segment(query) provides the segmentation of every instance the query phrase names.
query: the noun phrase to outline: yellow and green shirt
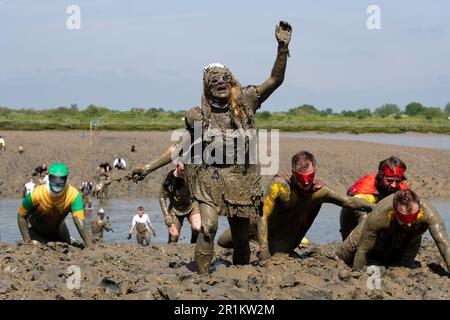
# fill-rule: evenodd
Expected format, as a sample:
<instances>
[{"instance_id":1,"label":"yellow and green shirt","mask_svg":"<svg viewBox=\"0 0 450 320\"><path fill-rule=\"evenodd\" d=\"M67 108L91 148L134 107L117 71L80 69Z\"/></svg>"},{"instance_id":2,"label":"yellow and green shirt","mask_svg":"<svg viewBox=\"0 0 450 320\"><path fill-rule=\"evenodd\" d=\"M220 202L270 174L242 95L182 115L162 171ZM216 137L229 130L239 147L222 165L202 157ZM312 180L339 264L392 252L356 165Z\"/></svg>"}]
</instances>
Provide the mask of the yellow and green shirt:
<instances>
[{"instance_id":1,"label":"yellow and green shirt","mask_svg":"<svg viewBox=\"0 0 450 320\"><path fill-rule=\"evenodd\" d=\"M69 212L72 212L73 219L74 218L84 219L84 212L82 200L79 191L74 187L70 185L67 185L62 193L56 196L52 196L46 185L41 185L36 188L24 198L24 199L18 213L21 216L29 217L32 224L37 223L45 226L50 229L57 228L61 222L65 219Z\"/></svg>"}]
</instances>

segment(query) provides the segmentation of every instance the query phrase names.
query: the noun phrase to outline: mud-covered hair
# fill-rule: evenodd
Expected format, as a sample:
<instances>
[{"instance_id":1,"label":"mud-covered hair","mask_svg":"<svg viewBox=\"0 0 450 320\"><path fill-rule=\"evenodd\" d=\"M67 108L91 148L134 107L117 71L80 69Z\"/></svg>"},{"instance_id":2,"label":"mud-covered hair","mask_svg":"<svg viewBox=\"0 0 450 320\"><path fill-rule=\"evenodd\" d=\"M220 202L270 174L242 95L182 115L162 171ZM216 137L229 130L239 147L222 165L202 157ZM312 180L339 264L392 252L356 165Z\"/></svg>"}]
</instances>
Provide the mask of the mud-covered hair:
<instances>
[{"instance_id":1,"label":"mud-covered hair","mask_svg":"<svg viewBox=\"0 0 450 320\"><path fill-rule=\"evenodd\" d=\"M139 211L144 210L144 207L142 206L140 206L136 209Z\"/></svg>"},{"instance_id":2,"label":"mud-covered hair","mask_svg":"<svg viewBox=\"0 0 450 320\"><path fill-rule=\"evenodd\" d=\"M400 190L396 192L393 199L393 203L394 209L398 209L401 206L405 206L409 212L412 210L413 203L417 203L420 207L420 202L419 198L415 192L409 189L404 189L406 190Z\"/></svg>"},{"instance_id":3,"label":"mud-covered hair","mask_svg":"<svg viewBox=\"0 0 450 320\"><path fill-rule=\"evenodd\" d=\"M240 101L241 91L241 86L240 84L228 68L224 66L222 69L225 69L225 72L230 75L231 79L230 101L231 117L237 128L247 130L250 126L250 118L247 112L244 104ZM209 95L207 79L209 70L205 70L203 77L203 94L203 104L210 104L207 98Z\"/></svg>"},{"instance_id":4,"label":"mud-covered hair","mask_svg":"<svg viewBox=\"0 0 450 320\"><path fill-rule=\"evenodd\" d=\"M301 168L303 169L307 167L307 162L311 162L314 168L316 167L316 162L315 158L313 154L307 151L301 151L297 153L292 157L291 162L292 169L295 169L299 163L301 164Z\"/></svg>"}]
</instances>

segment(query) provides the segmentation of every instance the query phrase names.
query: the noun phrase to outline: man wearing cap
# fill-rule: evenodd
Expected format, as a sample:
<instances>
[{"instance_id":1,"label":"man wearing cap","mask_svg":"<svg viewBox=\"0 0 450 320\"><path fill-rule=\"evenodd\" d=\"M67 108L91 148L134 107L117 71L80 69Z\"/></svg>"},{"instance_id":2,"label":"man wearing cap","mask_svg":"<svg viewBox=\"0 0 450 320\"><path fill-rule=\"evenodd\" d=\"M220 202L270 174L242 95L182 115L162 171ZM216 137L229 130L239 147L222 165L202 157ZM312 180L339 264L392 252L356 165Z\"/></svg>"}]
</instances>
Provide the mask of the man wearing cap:
<instances>
[{"instance_id":1,"label":"man wearing cap","mask_svg":"<svg viewBox=\"0 0 450 320\"><path fill-rule=\"evenodd\" d=\"M249 230L250 237L254 239L259 235L260 251L260 258L265 259L276 253L291 253L302 241L320 210L322 203L330 203L359 210L370 211L373 205L365 200L346 196L339 195L316 178L316 161L314 155L306 151L301 151L294 155L291 160L292 170L289 175L278 175L273 178L264 197L263 216L252 223ZM226 230L219 239L218 244L224 247L228 247L233 238L230 230Z\"/></svg>"},{"instance_id":2,"label":"man wearing cap","mask_svg":"<svg viewBox=\"0 0 450 320\"><path fill-rule=\"evenodd\" d=\"M414 266L414 260L421 245L422 235L428 230L435 242L446 264L448 272L450 269L450 244L444 223L441 217L429 201L419 199L417 195L411 190L400 190L380 201L366 219L354 229L337 251L337 256L358 271L368 264L397 265L408 267Z\"/></svg>"},{"instance_id":3,"label":"man wearing cap","mask_svg":"<svg viewBox=\"0 0 450 320\"><path fill-rule=\"evenodd\" d=\"M97 213L97 217L92 221L91 227L93 239L94 242L101 242L103 239L103 232L104 230L108 232L113 231L111 227L111 224L108 217L107 216L105 220L105 212L103 208L100 208Z\"/></svg>"},{"instance_id":4,"label":"man wearing cap","mask_svg":"<svg viewBox=\"0 0 450 320\"><path fill-rule=\"evenodd\" d=\"M92 243L91 239L85 229L84 222L84 213L82 200L79 192L74 186L67 184L67 180L69 173L68 167L61 163L53 163L49 169L49 178L46 183L37 187L23 199L22 204L18 213L18 225L24 242L29 242L33 240L44 243L51 241L56 241L72 243L69 232L64 220L70 211L72 214L73 220L78 231L83 240L86 247L90 246Z\"/></svg>"},{"instance_id":5,"label":"man wearing cap","mask_svg":"<svg viewBox=\"0 0 450 320\"><path fill-rule=\"evenodd\" d=\"M376 203L399 190L403 190L408 189L408 185L405 180L406 163L396 157L392 156L379 163L378 172L377 174L370 174L363 177L354 183L347 191L347 195L364 199L372 203ZM368 212L363 212L346 208L342 208L340 216L340 231L343 241L347 238L351 231L368 216Z\"/></svg>"},{"instance_id":6,"label":"man wearing cap","mask_svg":"<svg viewBox=\"0 0 450 320\"><path fill-rule=\"evenodd\" d=\"M250 220L259 216L262 208L262 189L259 163L250 156L256 152L250 142L249 134L255 135L255 114L262 104L283 82L286 68L292 29L288 22L282 21L275 28L275 35L278 45L277 56L270 77L259 85L241 86L228 67L219 63L209 64L203 71L203 93L200 106L193 107L186 113L185 122L187 130L183 139L149 164L142 168L134 170L129 178L137 182L153 171L173 161L181 154L186 155L186 180L192 196L198 203L201 217L201 228L195 250L195 261L199 274L207 275L214 255L214 240L218 226L218 215L226 216L233 234L233 264L240 265L249 263L250 257L249 236L248 231ZM244 154L239 160L238 154ZM238 140L243 144L234 143Z\"/></svg>"}]
</instances>

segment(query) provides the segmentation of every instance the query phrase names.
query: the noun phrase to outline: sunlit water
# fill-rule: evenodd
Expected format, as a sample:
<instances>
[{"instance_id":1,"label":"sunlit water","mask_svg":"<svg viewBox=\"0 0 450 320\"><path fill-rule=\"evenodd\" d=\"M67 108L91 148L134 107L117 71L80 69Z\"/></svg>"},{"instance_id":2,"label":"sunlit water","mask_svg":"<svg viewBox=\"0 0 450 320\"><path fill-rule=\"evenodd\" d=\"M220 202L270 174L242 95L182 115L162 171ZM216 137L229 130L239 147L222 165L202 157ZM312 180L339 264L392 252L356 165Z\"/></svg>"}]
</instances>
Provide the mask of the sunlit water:
<instances>
[{"instance_id":1,"label":"sunlit water","mask_svg":"<svg viewBox=\"0 0 450 320\"><path fill-rule=\"evenodd\" d=\"M416 134L412 133L402 134L347 134L343 133L333 134L307 133L297 132L282 132L279 137L303 138L326 139L337 140L358 141L379 143L384 144L408 146L429 148L450 150L450 135L438 134Z\"/></svg>"},{"instance_id":2,"label":"sunlit water","mask_svg":"<svg viewBox=\"0 0 450 320\"><path fill-rule=\"evenodd\" d=\"M106 213L110 218L114 232L104 232L104 241L108 242L129 243L136 241L134 235L131 241L126 239L130 228L132 219L136 212L136 208L141 205L144 207L156 229L156 238L152 238L153 243L166 243L168 238L168 234L157 199L115 199L102 203L101 207L105 209ZM339 232L339 216L340 208L334 205L328 204L324 204L307 235L308 239L314 242L321 243L325 243L341 239ZM0 199L0 234L2 242L11 243L21 239L21 236L17 224L17 211L21 203L21 199ZM450 226L450 199L436 200L431 201L443 218L446 226ZM181 232L180 243L190 243L190 224L186 219ZM79 240L81 238L76 230L70 215L66 220L68 226L72 237ZM219 227L216 238L229 226L226 218L220 216L219 221ZM90 231L90 221L96 216L96 210L86 212L86 218L88 230ZM94 208L100 207L98 202L94 202ZM428 233L425 236L430 237Z\"/></svg>"}]
</instances>

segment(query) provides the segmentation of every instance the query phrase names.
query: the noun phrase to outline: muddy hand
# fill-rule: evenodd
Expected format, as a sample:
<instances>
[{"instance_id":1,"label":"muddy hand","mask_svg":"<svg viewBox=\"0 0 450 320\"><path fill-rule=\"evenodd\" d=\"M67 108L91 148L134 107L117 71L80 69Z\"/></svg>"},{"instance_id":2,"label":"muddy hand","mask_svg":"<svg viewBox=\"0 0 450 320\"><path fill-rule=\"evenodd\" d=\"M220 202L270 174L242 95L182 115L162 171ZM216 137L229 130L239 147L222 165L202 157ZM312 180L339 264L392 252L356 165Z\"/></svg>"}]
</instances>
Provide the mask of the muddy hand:
<instances>
[{"instance_id":1,"label":"muddy hand","mask_svg":"<svg viewBox=\"0 0 450 320\"><path fill-rule=\"evenodd\" d=\"M291 37L292 32L292 28L290 24L288 22L284 21L280 21L279 25L276 26L275 34L277 40L280 45L286 46L289 44Z\"/></svg>"},{"instance_id":2,"label":"muddy hand","mask_svg":"<svg viewBox=\"0 0 450 320\"><path fill-rule=\"evenodd\" d=\"M131 174L131 175L126 176L127 180L131 180L136 183L143 180L147 175L146 170L142 168L137 168L139 169L134 169Z\"/></svg>"}]
</instances>

